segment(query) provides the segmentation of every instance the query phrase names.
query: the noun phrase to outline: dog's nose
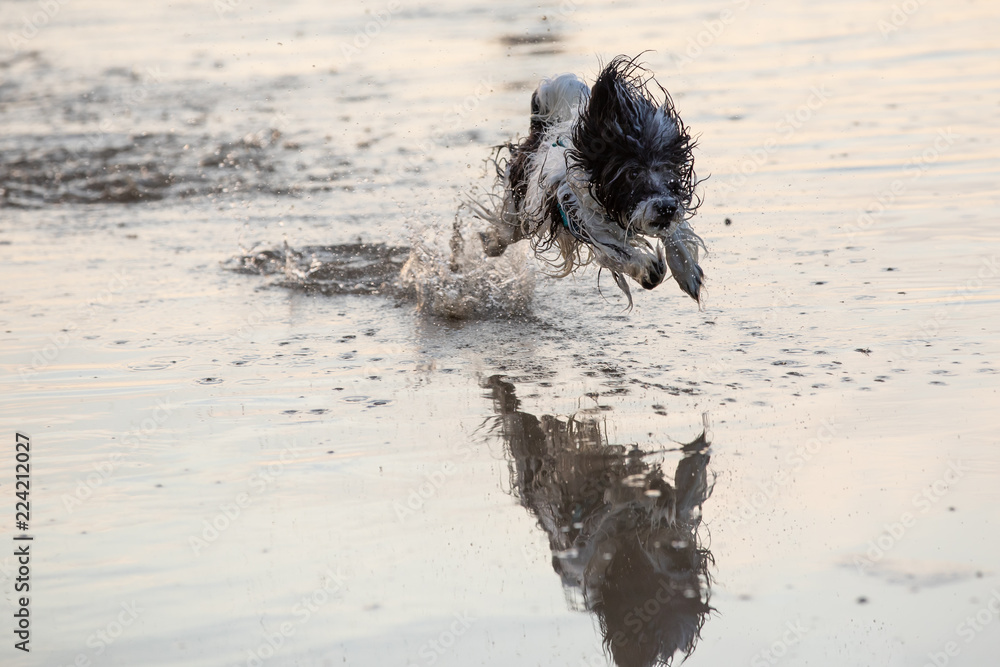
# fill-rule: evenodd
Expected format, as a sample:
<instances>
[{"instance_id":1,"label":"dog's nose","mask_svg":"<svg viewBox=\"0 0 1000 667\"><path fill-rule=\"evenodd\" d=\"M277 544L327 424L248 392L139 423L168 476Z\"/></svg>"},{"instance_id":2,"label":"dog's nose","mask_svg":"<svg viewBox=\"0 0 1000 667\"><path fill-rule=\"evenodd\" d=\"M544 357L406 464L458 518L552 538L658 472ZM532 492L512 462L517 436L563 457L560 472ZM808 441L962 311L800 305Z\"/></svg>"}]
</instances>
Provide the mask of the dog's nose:
<instances>
[{"instance_id":1,"label":"dog's nose","mask_svg":"<svg viewBox=\"0 0 1000 667\"><path fill-rule=\"evenodd\" d=\"M667 201L658 201L653 206L653 211L655 215L654 219L650 224L655 229L667 229L673 220L677 210L677 205Z\"/></svg>"},{"instance_id":2,"label":"dog's nose","mask_svg":"<svg viewBox=\"0 0 1000 667\"><path fill-rule=\"evenodd\" d=\"M657 202L654 206L654 210L658 217L669 219L673 217L677 210L677 206L674 204L666 202Z\"/></svg>"}]
</instances>

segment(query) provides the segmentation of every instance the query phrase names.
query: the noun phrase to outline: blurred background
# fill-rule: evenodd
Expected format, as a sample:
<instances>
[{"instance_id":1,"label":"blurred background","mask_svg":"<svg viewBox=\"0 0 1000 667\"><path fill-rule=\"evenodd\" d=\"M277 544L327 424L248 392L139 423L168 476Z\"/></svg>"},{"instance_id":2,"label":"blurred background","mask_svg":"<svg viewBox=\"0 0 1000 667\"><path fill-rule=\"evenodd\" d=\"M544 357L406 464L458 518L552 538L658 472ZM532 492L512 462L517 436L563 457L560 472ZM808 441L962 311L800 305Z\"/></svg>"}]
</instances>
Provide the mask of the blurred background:
<instances>
[{"instance_id":1,"label":"blurred background","mask_svg":"<svg viewBox=\"0 0 1000 667\"><path fill-rule=\"evenodd\" d=\"M986 665L1000 652L997 412L1000 258L997 237L1000 113L1000 17L993 2L637 2L464 3L210 0L153 4L66 0L5 0L0 7L0 374L6 497L13 508L13 432L32 436L32 653L13 649L14 556L0 558L6 614L4 665L647 665L688 656L688 664ZM377 285L417 238L446 249L460 200L491 186L493 148L527 132L529 97L541 78L571 71L592 82L602 63L618 54L641 55L700 142L694 158L704 204L692 224L709 247L707 297L703 310L671 285L635 294L634 310L593 270L557 282L531 258L494 269L532 273L528 314L458 321L418 311L411 299ZM355 274L336 264L337 286L317 294L285 260L323 269L315 247L352 248ZM274 276L230 270L263 251L276 260Z\"/></svg>"}]
</instances>

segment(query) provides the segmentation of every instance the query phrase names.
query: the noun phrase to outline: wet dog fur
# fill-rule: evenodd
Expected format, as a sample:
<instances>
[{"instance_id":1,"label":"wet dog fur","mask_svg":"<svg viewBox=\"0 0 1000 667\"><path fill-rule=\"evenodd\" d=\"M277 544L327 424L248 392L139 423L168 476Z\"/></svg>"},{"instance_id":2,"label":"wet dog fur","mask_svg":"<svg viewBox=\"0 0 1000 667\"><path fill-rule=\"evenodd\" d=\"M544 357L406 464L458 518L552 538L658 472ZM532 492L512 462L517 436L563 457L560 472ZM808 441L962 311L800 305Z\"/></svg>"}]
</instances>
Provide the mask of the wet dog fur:
<instances>
[{"instance_id":1,"label":"wet dog fur","mask_svg":"<svg viewBox=\"0 0 1000 667\"><path fill-rule=\"evenodd\" d=\"M635 60L620 55L604 66L591 89L572 73L542 81L532 96L529 135L518 142L503 145L495 162L500 193L490 203L477 205L477 214L493 224L482 236L487 256L499 256L512 244L527 238L538 256L553 248L559 253L554 263L557 275L566 275L592 260L609 272L632 304L626 276L648 289L654 289L670 273L684 292L699 301L704 275L697 258L704 244L687 223L699 205L692 153L695 144L668 94Z\"/></svg>"}]
</instances>

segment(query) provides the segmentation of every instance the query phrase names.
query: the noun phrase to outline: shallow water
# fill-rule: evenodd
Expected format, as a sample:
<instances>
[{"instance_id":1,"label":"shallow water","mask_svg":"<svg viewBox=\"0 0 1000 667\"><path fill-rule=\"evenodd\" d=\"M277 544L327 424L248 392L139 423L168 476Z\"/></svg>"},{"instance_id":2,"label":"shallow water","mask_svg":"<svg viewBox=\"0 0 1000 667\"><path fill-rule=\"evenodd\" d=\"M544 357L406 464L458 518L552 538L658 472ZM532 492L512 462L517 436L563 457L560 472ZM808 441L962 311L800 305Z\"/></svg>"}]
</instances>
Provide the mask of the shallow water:
<instances>
[{"instance_id":1,"label":"shallow water","mask_svg":"<svg viewBox=\"0 0 1000 667\"><path fill-rule=\"evenodd\" d=\"M3 661L34 665L402 665L641 664L643 659L602 646L608 627L648 628L669 649L700 623L688 664L988 665L1000 654L997 430L1000 272L996 230L1000 126L999 19L991 4L780 3L342 4L291 2L278 8L227 0L154 7L108 2L64 3L41 23L39 4L17 0L0 5L0 218L4 455L12 470L14 431L32 436L32 652L15 651L8 619ZM446 264L460 201L484 186L492 147L526 130L527 99L539 78L571 70L592 79L602 58L640 51L700 140L695 159L705 203L692 223L709 247L704 309L669 284L635 294L631 312L611 281L593 271L556 281L522 253L453 284ZM678 584L668 605L636 553L638 543ZM430 259L405 290L390 281L414 246ZM586 552L566 541L600 534L623 558L608 574L603 551ZM13 556L3 556L0 567L10 620L15 609ZM657 516L672 509L676 535L656 538ZM594 607L600 596L620 601L617 614Z\"/></svg>"}]
</instances>

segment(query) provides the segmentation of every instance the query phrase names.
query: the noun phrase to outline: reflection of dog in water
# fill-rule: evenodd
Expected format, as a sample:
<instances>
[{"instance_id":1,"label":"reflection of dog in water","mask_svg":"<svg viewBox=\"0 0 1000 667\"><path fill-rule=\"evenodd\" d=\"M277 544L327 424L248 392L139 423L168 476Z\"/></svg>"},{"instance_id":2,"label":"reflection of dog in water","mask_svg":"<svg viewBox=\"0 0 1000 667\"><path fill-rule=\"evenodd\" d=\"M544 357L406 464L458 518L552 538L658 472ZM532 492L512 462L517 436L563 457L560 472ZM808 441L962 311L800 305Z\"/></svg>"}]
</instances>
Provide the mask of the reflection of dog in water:
<instances>
[{"instance_id":1,"label":"reflection of dog in water","mask_svg":"<svg viewBox=\"0 0 1000 667\"><path fill-rule=\"evenodd\" d=\"M603 68L591 89L572 73L541 81L531 98L530 134L520 142L505 145L510 158L497 160L498 185L502 191L491 203L478 206L479 216L493 224L483 237L486 255L499 256L509 245L527 237L537 253L554 247L560 252L556 266L562 276L593 260L608 271L632 303L626 275L648 290L660 284L669 272L684 292L699 301L704 274L697 261L703 244L687 222L698 206L692 151L694 144L669 95L634 60L620 55Z\"/></svg>"},{"instance_id":2,"label":"reflection of dog in water","mask_svg":"<svg viewBox=\"0 0 1000 667\"><path fill-rule=\"evenodd\" d=\"M705 433L683 447L672 485L664 479L662 470L639 449L607 444L598 421L532 415L521 411L513 385L494 375L485 382L498 414L495 425L509 452L513 490L548 535L554 568L569 591L580 591L583 608L594 613L599 620L605 645L617 665L624 667L669 664L677 651L691 655L709 610L711 553L697 542L702 505L712 491L707 471L709 456Z\"/></svg>"}]
</instances>

